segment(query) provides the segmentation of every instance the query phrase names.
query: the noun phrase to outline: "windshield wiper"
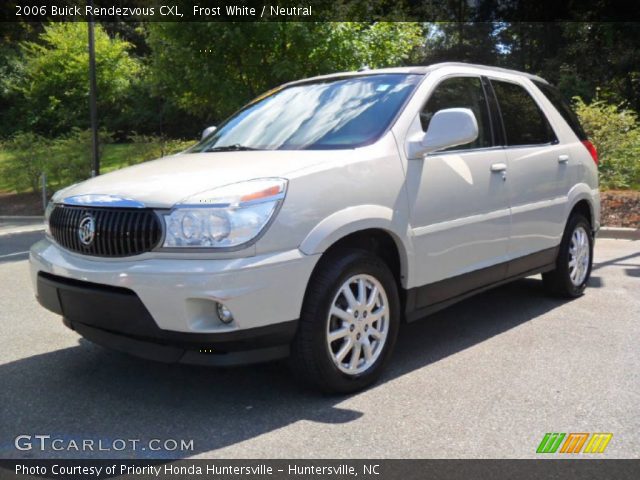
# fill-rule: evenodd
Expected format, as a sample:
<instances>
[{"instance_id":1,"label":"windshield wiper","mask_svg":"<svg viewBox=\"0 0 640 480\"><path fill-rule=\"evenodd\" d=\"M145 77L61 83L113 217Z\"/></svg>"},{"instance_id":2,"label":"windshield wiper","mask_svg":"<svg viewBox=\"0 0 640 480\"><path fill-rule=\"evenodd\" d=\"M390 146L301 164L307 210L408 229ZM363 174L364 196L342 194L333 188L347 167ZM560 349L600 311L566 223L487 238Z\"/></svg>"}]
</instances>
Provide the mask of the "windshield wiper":
<instances>
[{"instance_id":1,"label":"windshield wiper","mask_svg":"<svg viewBox=\"0 0 640 480\"><path fill-rule=\"evenodd\" d=\"M204 151L206 151L206 152L229 151L247 151L256 150L258 149L238 144L234 144L232 145L228 145L222 146L212 147Z\"/></svg>"}]
</instances>

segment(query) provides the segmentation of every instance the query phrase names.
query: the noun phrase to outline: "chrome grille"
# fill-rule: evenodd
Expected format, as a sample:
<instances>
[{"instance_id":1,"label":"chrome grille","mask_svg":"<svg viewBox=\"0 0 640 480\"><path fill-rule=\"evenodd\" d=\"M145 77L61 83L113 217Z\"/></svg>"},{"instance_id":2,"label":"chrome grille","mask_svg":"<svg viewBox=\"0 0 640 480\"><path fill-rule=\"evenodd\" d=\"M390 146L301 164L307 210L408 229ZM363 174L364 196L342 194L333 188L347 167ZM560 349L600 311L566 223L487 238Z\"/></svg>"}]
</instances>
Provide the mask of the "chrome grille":
<instances>
[{"instance_id":1,"label":"chrome grille","mask_svg":"<svg viewBox=\"0 0 640 480\"><path fill-rule=\"evenodd\" d=\"M157 245L161 238L162 231L159 219L153 211L148 209L112 208L80 207L63 205L57 205L52 211L49 222L51 234L58 244L69 250L88 255L106 257L122 257L140 254L151 250ZM93 235L89 242L83 243L80 232L80 225L83 220L89 217L93 219Z\"/></svg>"}]
</instances>

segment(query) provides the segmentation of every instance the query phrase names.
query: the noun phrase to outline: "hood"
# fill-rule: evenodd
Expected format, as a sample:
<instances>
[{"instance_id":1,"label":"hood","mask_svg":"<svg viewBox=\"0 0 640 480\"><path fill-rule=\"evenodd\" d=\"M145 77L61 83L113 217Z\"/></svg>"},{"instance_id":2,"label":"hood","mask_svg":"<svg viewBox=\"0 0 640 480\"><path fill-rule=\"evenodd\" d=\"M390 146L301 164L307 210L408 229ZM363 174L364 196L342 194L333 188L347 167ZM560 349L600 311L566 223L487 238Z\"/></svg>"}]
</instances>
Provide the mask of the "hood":
<instances>
[{"instance_id":1,"label":"hood","mask_svg":"<svg viewBox=\"0 0 640 480\"><path fill-rule=\"evenodd\" d=\"M89 194L110 195L140 201L148 207L159 208L167 208L195 194L222 186L256 178L275 177L287 178L292 172L310 167L335 156L336 152L318 151L254 151L191 153L184 153L143 163L93 178L60 191L55 197L55 201L61 201L66 197Z\"/></svg>"}]
</instances>

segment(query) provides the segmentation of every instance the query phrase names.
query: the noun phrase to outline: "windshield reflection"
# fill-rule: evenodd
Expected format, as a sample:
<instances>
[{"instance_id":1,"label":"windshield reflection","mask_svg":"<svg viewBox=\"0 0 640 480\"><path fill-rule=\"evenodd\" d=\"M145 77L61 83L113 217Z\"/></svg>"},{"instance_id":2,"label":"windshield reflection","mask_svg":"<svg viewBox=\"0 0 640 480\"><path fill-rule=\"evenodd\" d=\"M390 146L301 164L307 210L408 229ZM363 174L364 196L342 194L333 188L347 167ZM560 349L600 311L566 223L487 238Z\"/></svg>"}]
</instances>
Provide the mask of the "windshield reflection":
<instances>
[{"instance_id":1,"label":"windshield reflection","mask_svg":"<svg viewBox=\"0 0 640 480\"><path fill-rule=\"evenodd\" d=\"M214 133L194 147L190 152L200 152L212 150L291 149L322 149L353 148L373 142L385 131L420 79L420 75L400 74L377 74L368 76L340 78L326 81L291 86L278 91L246 107L233 116Z\"/></svg>"}]
</instances>

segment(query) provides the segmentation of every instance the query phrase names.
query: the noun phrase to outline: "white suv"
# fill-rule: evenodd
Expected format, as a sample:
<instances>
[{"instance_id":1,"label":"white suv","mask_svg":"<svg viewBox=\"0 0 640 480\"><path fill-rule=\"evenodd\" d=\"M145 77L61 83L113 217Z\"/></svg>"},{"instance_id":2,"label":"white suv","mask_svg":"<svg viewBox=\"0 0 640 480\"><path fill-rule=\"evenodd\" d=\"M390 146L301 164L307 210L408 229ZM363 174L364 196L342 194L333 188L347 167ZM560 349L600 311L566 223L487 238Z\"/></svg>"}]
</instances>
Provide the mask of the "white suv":
<instances>
[{"instance_id":1,"label":"white suv","mask_svg":"<svg viewBox=\"0 0 640 480\"><path fill-rule=\"evenodd\" d=\"M483 290L525 276L542 273L544 284L554 293L570 297L581 295L590 275L594 237L600 223L596 153L569 107L545 80L525 73L473 65L448 63L433 66L362 71L324 76L290 83L257 98L216 129L208 129L201 142L185 152L97 177L57 192L47 210L47 237L32 247L30 258L34 285L41 305L63 316L65 324L93 342L136 355L161 361L216 365L231 365L288 357L294 372L306 382L325 391L352 392L376 380L391 355L401 322L412 321Z\"/></svg>"}]
</instances>

